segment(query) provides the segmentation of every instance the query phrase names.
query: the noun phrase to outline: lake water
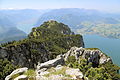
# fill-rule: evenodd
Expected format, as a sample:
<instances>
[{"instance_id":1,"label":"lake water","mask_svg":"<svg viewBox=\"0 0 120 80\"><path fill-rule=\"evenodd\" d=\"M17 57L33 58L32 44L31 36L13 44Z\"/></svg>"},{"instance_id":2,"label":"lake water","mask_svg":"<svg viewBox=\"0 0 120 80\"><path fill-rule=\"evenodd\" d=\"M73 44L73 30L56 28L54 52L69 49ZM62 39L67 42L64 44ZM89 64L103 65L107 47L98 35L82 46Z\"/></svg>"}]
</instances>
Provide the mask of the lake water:
<instances>
[{"instance_id":1,"label":"lake water","mask_svg":"<svg viewBox=\"0 0 120 80\"><path fill-rule=\"evenodd\" d=\"M114 39L102 37L98 35L83 35L85 46L85 48L100 48L98 49L103 50L101 51L105 53L112 58L113 62L119 66L120 66L120 39Z\"/></svg>"}]
</instances>

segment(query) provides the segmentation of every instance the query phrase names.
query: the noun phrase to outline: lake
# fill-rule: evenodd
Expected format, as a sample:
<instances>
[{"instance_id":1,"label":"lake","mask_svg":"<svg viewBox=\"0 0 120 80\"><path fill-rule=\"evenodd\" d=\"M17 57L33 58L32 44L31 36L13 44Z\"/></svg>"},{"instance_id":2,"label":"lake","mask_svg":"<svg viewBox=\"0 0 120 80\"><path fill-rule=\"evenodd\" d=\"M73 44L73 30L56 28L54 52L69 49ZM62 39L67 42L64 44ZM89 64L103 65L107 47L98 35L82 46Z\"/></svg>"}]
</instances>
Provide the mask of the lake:
<instances>
[{"instance_id":1,"label":"lake","mask_svg":"<svg viewBox=\"0 0 120 80\"><path fill-rule=\"evenodd\" d=\"M113 62L119 66L120 66L120 39L114 39L102 37L98 35L83 35L84 42L85 44L85 48L100 48L98 49L103 50L101 51L105 53L112 58Z\"/></svg>"}]
</instances>

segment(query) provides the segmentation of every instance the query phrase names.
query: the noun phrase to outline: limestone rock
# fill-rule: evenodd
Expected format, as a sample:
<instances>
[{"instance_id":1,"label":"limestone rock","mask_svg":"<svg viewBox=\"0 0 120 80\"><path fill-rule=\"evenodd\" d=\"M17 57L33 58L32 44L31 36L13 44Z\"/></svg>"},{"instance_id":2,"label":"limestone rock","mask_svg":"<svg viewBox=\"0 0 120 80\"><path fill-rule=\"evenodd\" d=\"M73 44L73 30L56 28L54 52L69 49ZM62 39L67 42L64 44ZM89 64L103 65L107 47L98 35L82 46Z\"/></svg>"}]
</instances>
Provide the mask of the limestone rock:
<instances>
[{"instance_id":1,"label":"limestone rock","mask_svg":"<svg viewBox=\"0 0 120 80\"><path fill-rule=\"evenodd\" d=\"M81 73L79 69L69 68L68 68L65 73L68 75L72 76L73 79L82 79L83 77L82 71Z\"/></svg>"},{"instance_id":2,"label":"limestone rock","mask_svg":"<svg viewBox=\"0 0 120 80\"><path fill-rule=\"evenodd\" d=\"M71 79L77 80L75 79L84 80L82 79L83 77L83 76L82 72L78 69L71 68L64 66L56 66L58 67L53 67L49 69L46 71L41 72L41 74L36 76L36 80L70 80L68 79L73 80ZM49 74L48 76L44 76L48 74ZM66 76L67 75L69 76Z\"/></svg>"},{"instance_id":3,"label":"limestone rock","mask_svg":"<svg viewBox=\"0 0 120 80\"><path fill-rule=\"evenodd\" d=\"M27 76L25 75L21 75L19 76L13 80L18 80L23 79L27 80Z\"/></svg>"},{"instance_id":4,"label":"limestone rock","mask_svg":"<svg viewBox=\"0 0 120 80\"><path fill-rule=\"evenodd\" d=\"M100 61L99 59L100 64L103 64L110 61L112 62L112 59L108 57L103 54L100 55Z\"/></svg>"},{"instance_id":5,"label":"limestone rock","mask_svg":"<svg viewBox=\"0 0 120 80\"><path fill-rule=\"evenodd\" d=\"M26 67L22 68L20 68L15 70L9 75L4 79L6 80L10 80L13 75L25 72L29 69ZM20 78L19 76L18 78ZM23 77L23 76L22 75L22 77ZM25 77L25 76L24 75L24 77Z\"/></svg>"},{"instance_id":6,"label":"limestone rock","mask_svg":"<svg viewBox=\"0 0 120 80\"><path fill-rule=\"evenodd\" d=\"M37 64L37 68L38 70L44 68L56 67L58 65L63 65L64 63L64 58L62 57L58 57L52 60L50 60L44 63L42 63L38 65Z\"/></svg>"},{"instance_id":7,"label":"limestone rock","mask_svg":"<svg viewBox=\"0 0 120 80\"><path fill-rule=\"evenodd\" d=\"M76 60L80 58L81 57L85 59L87 59L88 62L92 62L94 65L103 64L110 61L112 62L111 58L108 57L98 49L91 49L93 48L89 49L80 47L81 48L76 47L72 47L68 52L64 54L64 56L65 62L69 56L75 56Z\"/></svg>"}]
</instances>

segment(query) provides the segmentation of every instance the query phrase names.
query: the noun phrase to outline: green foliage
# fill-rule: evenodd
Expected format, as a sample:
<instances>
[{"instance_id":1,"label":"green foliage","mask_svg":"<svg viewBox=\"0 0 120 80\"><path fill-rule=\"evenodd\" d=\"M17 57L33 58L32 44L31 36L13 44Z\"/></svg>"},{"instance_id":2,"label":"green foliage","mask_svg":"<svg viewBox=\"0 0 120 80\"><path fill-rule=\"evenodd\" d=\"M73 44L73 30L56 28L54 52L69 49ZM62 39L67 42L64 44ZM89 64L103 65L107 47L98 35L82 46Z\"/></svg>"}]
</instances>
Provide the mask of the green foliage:
<instances>
[{"instance_id":1,"label":"green foliage","mask_svg":"<svg viewBox=\"0 0 120 80\"><path fill-rule=\"evenodd\" d=\"M84 75L85 73L88 69L92 67L92 63L90 63L88 64L86 59L81 58L78 60L75 59L75 56L69 56L66 62L66 64L70 66L71 67L75 68L79 68L81 72L83 72Z\"/></svg>"},{"instance_id":2,"label":"green foliage","mask_svg":"<svg viewBox=\"0 0 120 80\"><path fill-rule=\"evenodd\" d=\"M119 73L120 67L114 64L111 64L109 61L108 63L98 66L100 67L104 67L107 73L109 73L112 77L113 80L117 80L120 79L120 74Z\"/></svg>"},{"instance_id":3,"label":"green foliage","mask_svg":"<svg viewBox=\"0 0 120 80\"><path fill-rule=\"evenodd\" d=\"M35 77L36 75L35 70L31 69L28 70L28 71L23 74L26 75L29 77Z\"/></svg>"},{"instance_id":4,"label":"green foliage","mask_svg":"<svg viewBox=\"0 0 120 80\"><path fill-rule=\"evenodd\" d=\"M75 56L69 56L66 62L67 66L69 63L71 67L73 67L75 62L76 62L76 60Z\"/></svg>"},{"instance_id":5,"label":"green foliage","mask_svg":"<svg viewBox=\"0 0 120 80\"><path fill-rule=\"evenodd\" d=\"M17 68L17 66L15 66L10 62L6 59L5 60L1 59L0 60L0 80L4 80L5 77L10 74L13 70Z\"/></svg>"},{"instance_id":6,"label":"green foliage","mask_svg":"<svg viewBox=\"0 0 120 80\"><path fill-rule=\"evenodd\" d=\"M92 63L87 63L87 60L85 59L80 59L80 62L78 63L80 63L78 67L80 70L81 71L82 71L84 75L85 73L88 69L92 67Z\"/></svg>"},{"instance_id":7,"label":"green foliage","mask_svg":"<svg viewBox=\"0 0 120 80\"><path fill-rule=\"evenodd\" d=\"M104 68L105 67L100 67L102 68L92 68L88 69L88 70L85 74L85 76L89 78L91 80L112 80L111 77L111 75L106 72Z\"/></svg>"},{"instance_id":8,"label":"green foliage","mask_svg":"<svg viewBox=\"0 0 120 80\"><path fill-rule=\"evenodd\" d=\"M87 50L100 50L97 48L84 48Z\"/></svg>"},{"instance_id":9,"label":"green foliage","mask_svg":"<svg viewBox=\"0 0 120 80\"><path fill-rule=\"evenodd\" d=\"M59 22L51 20L46 22L45 22L41 25L42 26L37 28L45 28L49 29L53 31L57 31L59 33L68 34L72 33L71 32L70 28L66 25L62 23L57 23Z\"/></svg>"},{"instance_id":10,"label":"green foliage","mask_svg":"<svg viewBox=\"0 0 120 80\"><path fill-rule=\"evenodd\" d=\"M35 49L30 49L31 53L36 54L39 52Z\"/></svg>"},{"instance_id":11,"label":"green foliage","mask_svg":"<svg viewBox=\"0 0 120 80\"><path fill-rule=\"evenodd\" d=\"M12 76L11 75L11 80L13 80L17 77L21 75L20 74L16 74Z\"/></svg>"},{"instance_id":12,"label":"green foliage","mask_svg":"<svg viewBox=\"0 0 120 80\"><path fill-rule=\"evenodd\" d=\"M76 61L75 56L69 56L66 62L66 65L70 65L68 66L75 68L79 68L82 73L91 80L119 80L120 78L120 74L118 72L120 69L120 67L119 67L114 64L113 64L110 62L107 63L102 65L99 65L97 69L97 67L95 68L92 67L92 63L87 63L89 62L85 59L81 57L79 57L81 58L77 60Z\"/></svg>"}]
</instances>

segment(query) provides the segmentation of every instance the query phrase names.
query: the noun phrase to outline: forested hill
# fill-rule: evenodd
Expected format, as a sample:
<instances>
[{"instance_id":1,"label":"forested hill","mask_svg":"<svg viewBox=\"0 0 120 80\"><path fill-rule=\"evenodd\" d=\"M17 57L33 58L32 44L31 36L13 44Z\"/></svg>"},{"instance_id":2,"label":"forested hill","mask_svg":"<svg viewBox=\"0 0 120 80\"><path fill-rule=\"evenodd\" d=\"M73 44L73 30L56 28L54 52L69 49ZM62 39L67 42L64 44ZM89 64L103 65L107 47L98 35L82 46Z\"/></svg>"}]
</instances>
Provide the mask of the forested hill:
<instances>
[{"instance_id":1,"label":"forested hill","mask_svg":"<svg viewBox=\"0 0 120 80\"><path fill-rule=\"evenodd\" d=\"M47 60L55 58L58 54L60 54L64 53L68 50L73 46L82 47L84 47L84 44L82 36L78 34L76 35L72 32L68 26L62 23L58 23L57 21L46 21L48 22L44 22L40 27L33 28L31 33L29 34L27 38L19 41L14 41L2 44L1 43L0 58L6 58L11 61L13 61L13 64L22 66L26 66L31 68L36 67L33 65L36 65L38 61L43 62L47 61Z\"/></svg>"}]
</instances>

